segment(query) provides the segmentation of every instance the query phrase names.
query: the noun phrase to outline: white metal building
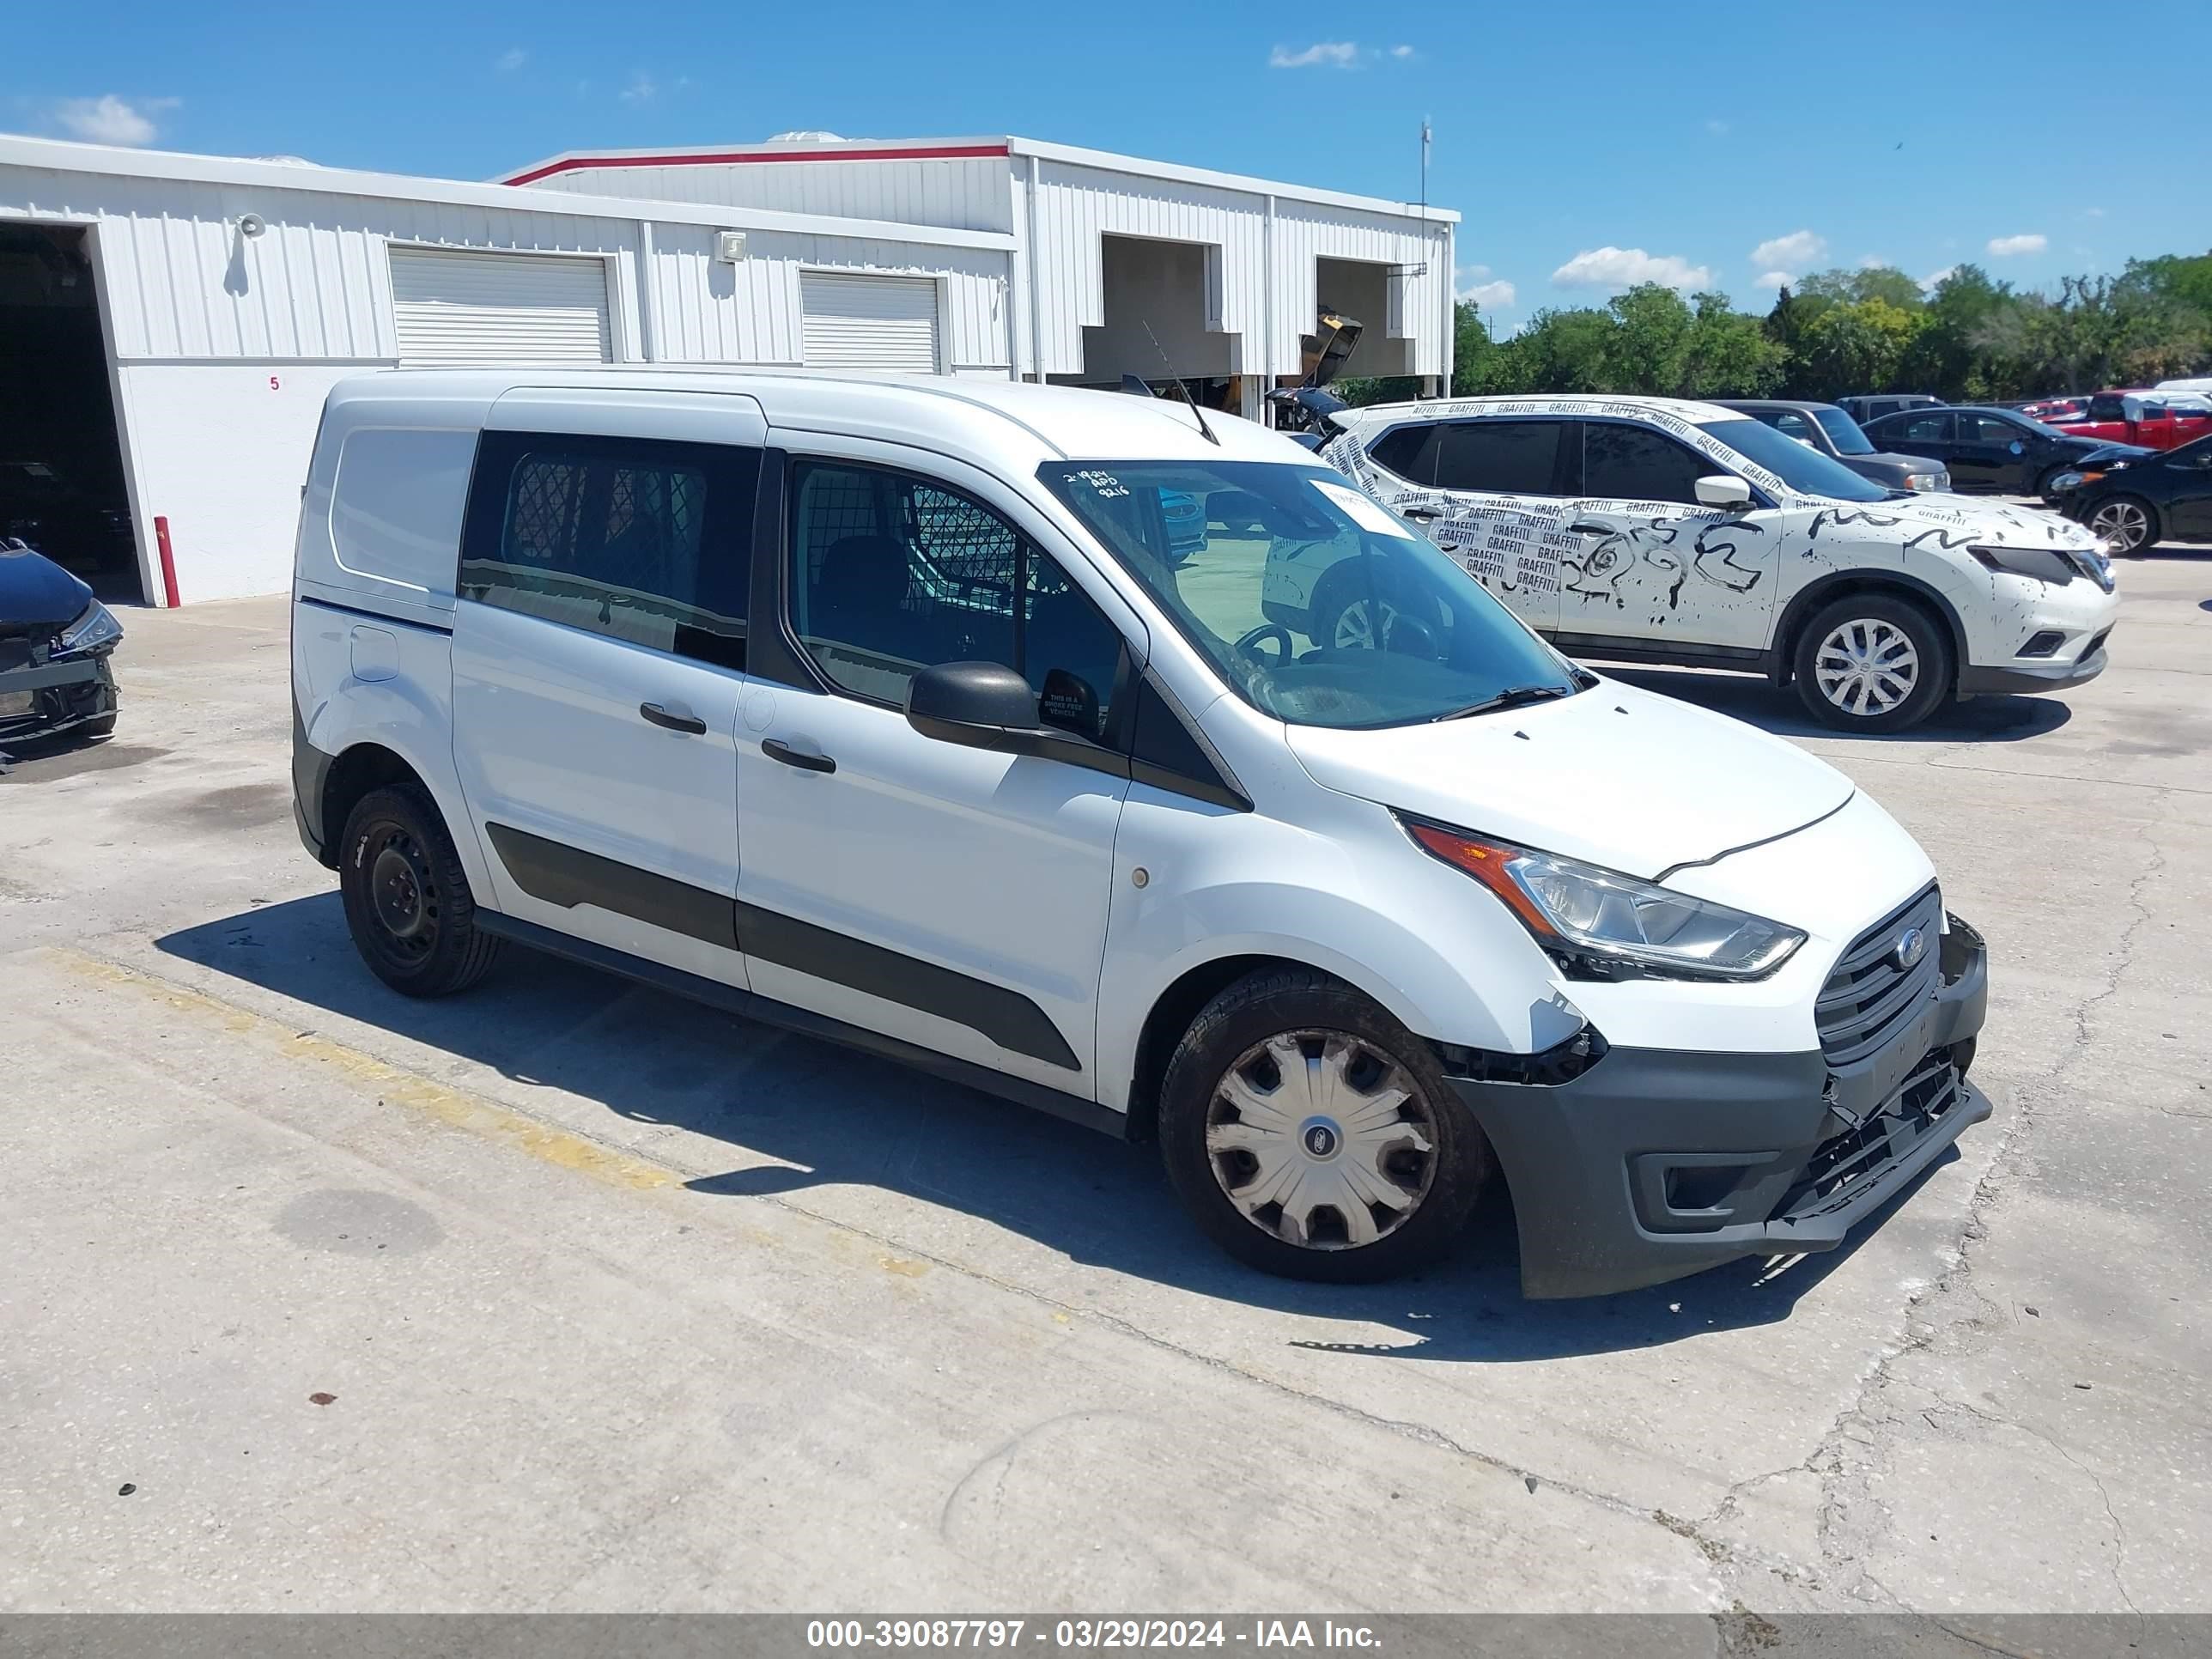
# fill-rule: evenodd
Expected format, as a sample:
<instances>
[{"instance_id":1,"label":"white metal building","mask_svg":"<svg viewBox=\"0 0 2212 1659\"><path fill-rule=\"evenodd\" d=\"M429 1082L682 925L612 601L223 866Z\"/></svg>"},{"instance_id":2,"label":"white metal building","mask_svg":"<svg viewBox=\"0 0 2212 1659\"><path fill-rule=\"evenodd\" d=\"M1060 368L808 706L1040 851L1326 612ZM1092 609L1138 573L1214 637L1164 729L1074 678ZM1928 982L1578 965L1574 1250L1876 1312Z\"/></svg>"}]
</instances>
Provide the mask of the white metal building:
<instances>
[{"instance_id":1,"label":"white metal building","mask_svg":"<svg viewBox=\"0 0 2212 1659\"><path fill-rule=\"evenodd\" d=\"M817 137L718 150L571 151L515 172L505 181L542 190L838 215L1012 236L1013 292L1004 352L1020 377L1114 386L1125 372L1159 381L1164 356L1178 375L1235 384L1229 404L1256 418L1266 386L1294 381L1303 371L1303 343L1323 308L1352 315L1367 327L1345 374L1413 376L1448 383L1451 365L1455 213L1015 137L848 141Z\"/></svg>"},{"instance_id":2,"label":"white metal building","mask_svg":"<svg viewBox=\"0 0 2212 1659\"><path fill-rule=\"evenodd\" d=\"M109 595L160 604L281 590L288 581L299 490L324 394L343 375L390 366L648 362L845 368L1116 384L1124 372L1163 380L1162 356L1229 406L1255 411L1261 385L1299 374L1301 338L1326 304L1370 325L1348 373L1449 375L1452 215L1010 139L916 143L804 143L705 154L562 156L504 182L480 184L0 137L0 477L30 468L112 528L58 552ZM0 535L16 500L0 489Z\"/></svg>"}]
</instances>

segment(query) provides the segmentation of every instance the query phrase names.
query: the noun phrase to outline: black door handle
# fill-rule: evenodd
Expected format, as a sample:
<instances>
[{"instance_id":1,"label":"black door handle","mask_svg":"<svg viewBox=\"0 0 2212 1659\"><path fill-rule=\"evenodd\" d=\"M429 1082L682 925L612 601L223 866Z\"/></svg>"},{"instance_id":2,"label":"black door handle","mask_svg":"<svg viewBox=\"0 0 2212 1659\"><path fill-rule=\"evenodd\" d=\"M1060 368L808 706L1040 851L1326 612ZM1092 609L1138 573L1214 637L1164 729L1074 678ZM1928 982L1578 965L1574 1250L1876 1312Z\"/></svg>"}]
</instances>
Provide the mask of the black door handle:
<instances>
[{"instance_id":1,"label":"black door handle","mask_svg":"<svg viewBox=\"0 0 2212 1659\"><path fill-rule=\"evenodd\" d=\"M696 735L703 735L707 730L706 722L691 713L689 709L681 704L672 710L658 703L647 702L640 705L640 714L647 721L669 730Z\"/></svg>"},{"instance_id":2,"label":"black door handle","mask_svg":"<svg viewBox=\"0 0 2212 1659\"><path fill-rule=\"evenodd\" d=\"M1433 520L1443 515L1437 509L1421 507L1414 507L1400 509L1401 516L1410 520L1425 523Z\"/></svg>"},{"instance_id":3,"label":"black door handle","mask_svg":"<svg viewBox=\"0 0 2212 1659\"><path fill-rule=\"evenodd\" d=\"M1568 532L1572 534L1607 536L1619 533L1613 527L1604 524L1586 520L1581 520L1568 526Z\"/></svg>"},{"instance_id":4,"label":"black door handle","mask_svg":"<svg viewBox=\"0 0 2212 1659\"><path fill-rule=\"evenodd\" d=\"M762 751L770 757L785 764L818 773L835 773L837 763L826 755L794 750L781 739L772 738L763 740Z\"/></svg>"}]
</instances>

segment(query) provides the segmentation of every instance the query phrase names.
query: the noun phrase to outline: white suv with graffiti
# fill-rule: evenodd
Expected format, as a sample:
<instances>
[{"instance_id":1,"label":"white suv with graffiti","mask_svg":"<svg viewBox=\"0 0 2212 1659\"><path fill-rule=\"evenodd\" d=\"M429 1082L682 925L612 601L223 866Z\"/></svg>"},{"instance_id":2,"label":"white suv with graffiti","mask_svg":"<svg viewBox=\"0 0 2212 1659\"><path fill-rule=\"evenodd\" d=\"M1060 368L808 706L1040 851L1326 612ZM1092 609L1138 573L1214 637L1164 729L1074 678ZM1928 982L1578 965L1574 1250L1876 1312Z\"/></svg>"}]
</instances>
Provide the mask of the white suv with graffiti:
<instances>
[{"instance_id":1,"label":"white suv with graffiti","mask_svg":"<svg viewBox=\"0 0 2212 1659\"><path fill-rule=\"evenodd\" d=\"M1736 669L1794 684L1814 715L1846 731L1893 731L1919 723L1952 696L2063 690L2100 673L2118 600L2106 549L2087 532L2051 514L1951 496L1893 493L1743 413L1698 402L1625 396L1407 403L1341 411L1321 454L1452 555L1534 629L1571 654L1604 659ZM1279 546L1267 576L1271 617L1320 641L1346 646L1407 623L1407 609L1332 544Z\"/></svg>"}]
</instances>

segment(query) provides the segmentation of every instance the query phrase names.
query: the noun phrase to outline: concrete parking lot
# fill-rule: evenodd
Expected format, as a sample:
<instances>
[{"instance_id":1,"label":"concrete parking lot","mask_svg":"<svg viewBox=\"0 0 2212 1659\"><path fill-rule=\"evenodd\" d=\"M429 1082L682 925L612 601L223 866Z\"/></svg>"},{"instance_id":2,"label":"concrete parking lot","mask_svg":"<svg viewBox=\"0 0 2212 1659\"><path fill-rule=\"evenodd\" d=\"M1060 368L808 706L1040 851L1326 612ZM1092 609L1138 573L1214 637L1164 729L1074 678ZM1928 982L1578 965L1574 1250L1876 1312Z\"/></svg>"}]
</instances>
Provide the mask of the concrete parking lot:
<instances>
[{"instance_id":1,"label":"concrete parking lot","mask_svg":"<svg viewBox=\"0 0 2212 1659\"><path fill-rule=\"evenodd\" d=\"M1589 1303L1522 1304L1496 1206L1448 1269L1382 1288L1302 1287L1256 1276L1218 1256L1181 1218L1148 1151L520 951L469 997L421 1006L385 991L348 944L332 879L301 851L289 821L286 605L275 598L126 615L121 729L107 744L33 752L0 785L0 1012L8 1269L0 1275L0 1607L18 1610L1356 1609L2208 1610L2212 1333L2199 1310L2211 1268L2212 552L2170 550L2127 565L2111 672L2063 699L1988 699L1887 742L1828 737L1762 684L1686 673L1629 677L1776 729L1842 767L1917 834L1993 949L1991 1013L1976 1069L1998 1114L1844 1251Z\"/></svg>"}]
</instances>

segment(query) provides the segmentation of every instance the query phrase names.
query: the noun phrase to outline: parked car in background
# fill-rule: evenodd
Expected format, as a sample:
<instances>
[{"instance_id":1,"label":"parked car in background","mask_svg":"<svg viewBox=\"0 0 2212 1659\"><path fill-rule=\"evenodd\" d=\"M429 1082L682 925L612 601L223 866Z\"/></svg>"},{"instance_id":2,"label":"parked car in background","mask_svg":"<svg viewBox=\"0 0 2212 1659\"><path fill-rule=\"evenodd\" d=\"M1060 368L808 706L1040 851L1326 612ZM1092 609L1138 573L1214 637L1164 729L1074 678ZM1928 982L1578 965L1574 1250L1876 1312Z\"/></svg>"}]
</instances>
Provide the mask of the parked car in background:
<instances>
[{"instance_id":1,"label":"parked car in background","mask_svg":"<svg viewBox=\"0 0 2212 1659\"><path fill-rule=\"evenodd\" d=\"M1836 459L1862 477L1892 489L1927 492L1948 492L1952 486L1943 464L1927 458L1879 451L1852 417L1837 405L1810 402L1723 399L1717 405L1742 412Z\"/></svg>"},{"instance_id":2,"label":"parked car in background","mask_svg":"<svg viewBox=\"0 0 2212 1659\"><path fill-rule=\"evenodd\" d=\"M122 636L121 627L86 584L21 539L0 538L0 741L71 732L95 737L114 730L118 695L108 659Z\"/></svg>"},{"instance_id":3,"label":"parked car in background","mask_svg":"<svg viewBox=\"0 0 2212 1659\"><path fill-rule=\"evenodd\" d=\"M2170 450L2212 434L2212 403L2198 394L2131 391L2095 392L2078 415L2047 419L2046 423L2071 435L2109 442L2132 444L2155 450Z\"/></svg>"},{"instance_id":4,"label":"parked car in background","mask_svg":"<svg viewBox=\"0 0 2212 1659\"><path fill-rule=\"evenodd\" d=\"M103 498L79 484L63 466L46 459L0 457L0 539L17 538L62 565L88 569L134 562L136 555L130 519L126 511L103 504Z\"/></svg>"},{"instance_id":5,"label":"parked car in background","mask_svg":"<svg viewBox=\"0 0 2212 1659\"><path fill-rule=\"evenodd\" d=\"M1541 635L1577 657L1735 669L1792 684L1814 715L1847 732L1891 732L1917 725L1958 694L2059 690L2096 676L2118 604L2110 568L2089 533L2051 514L1942 495L1899 495L1747 415L1706 403L1618 396L1482 398L1365 407L1334 417L1342 432L1322 453L1389 507L1420 526ZM1332 648L1412 629L1416 641L1439 625L1330 544L1282 542L1269 584L1269 617Z\"/></svg>"},{"instance_id":6,"label":"parked car in background","mask_svg":"<svg viewBox=\"0 0 2212 1659\"><path fill-rule=\"evenodd\" d=\"M1835 404L1863 427L1877 418L1902 410L1942 406L1943 400L1928 394L1862 394L1838 398Z\"/></svg>"},{"instance_id":7,"label":"parked car in background","mask_svg":"<svg viewBox=\"0 0 2212 1659\"><path fill-rule=\"evenodd\" d=\"M2158 382L2153 390L2160 393L2183 393L2212 397L2212 376L2196 376L2166 380Z\"/></svg>"},{"instance_id":8,"label":"parked car in background","mask_svg":"<svg viewBox=\"0 0 2212 1659\"><path fill-rule=\"evenodd\" d=\"M2063 510L2120 553L2141 553L2166 538L2212 542L2212 436L2171 451L2118 459L2084 473L2082 483L2068 495Z\"/></svg>"},{"instance_id":9,"label":"parked car in background","mask_svg":"<svg viewBox=\"0 0 2212 1659\"><path fill-rule=\"evenodd\" d=\"M2051 423L2062 419L2077 417L2086 410L2088 401L2087 394L2022 401L2007 402L1999 406L2014 409L2033 419Z\"/></svg>"},{"instance_id":10,"label":"parked car in background","mask_svg":"<svg viewBox=\"0 0 2212 1659\"><path fill-rule=\"evenodd\" d=\"M1944 407L1884 416L1868 426L1868 437L1884 447L1928 456L1946 465L1955 492L2034 495L2054 506L2078 481L2078 469L2087 461L2107 459L2122 453L2150 452L2062 432L2013 410L1995 406Z\"/></svg>"},{"instance_id":11,"label":"parked car in background","mask_svg":"<svg viewBox=\"0 0 2212 1659\"><path fill-rule=\"evenodd\" d=\"M1912 839L1846 776L1756 727L1587 672L1537 639L1451 559L1306 450L1248 422L1068 387L538 368L500 374L398 373L341 381L328 399L303 494L292 611L295 812L303 843L331 871L364 967L404 995L461 992L517 943L912 1066L1157 1148L1199 1229L1247 1264L1317 1280L1370 1280L1436 1261L1502 1178L1517 1224L1522 1287L1538 1297L1629 1290L1735 1260L1836 1249L1990 1109L1966 1074L1987 1008L1987 951ZM1271 618L1273 574L1326 548L1404 607L1396 629L1348 649ZM1263 531L1250 555L1171 568L1159 507L1167 491ZM1000 1156L997 1133L951 1128L943 1155ZM1806 463L1828 464L1752 421L1726 417ZM965 585L939 601L930 586L957 565Z\"/></svg>"}]
</instances>

